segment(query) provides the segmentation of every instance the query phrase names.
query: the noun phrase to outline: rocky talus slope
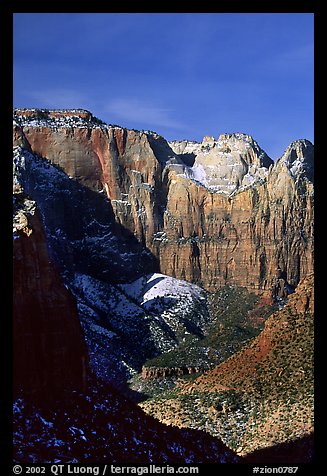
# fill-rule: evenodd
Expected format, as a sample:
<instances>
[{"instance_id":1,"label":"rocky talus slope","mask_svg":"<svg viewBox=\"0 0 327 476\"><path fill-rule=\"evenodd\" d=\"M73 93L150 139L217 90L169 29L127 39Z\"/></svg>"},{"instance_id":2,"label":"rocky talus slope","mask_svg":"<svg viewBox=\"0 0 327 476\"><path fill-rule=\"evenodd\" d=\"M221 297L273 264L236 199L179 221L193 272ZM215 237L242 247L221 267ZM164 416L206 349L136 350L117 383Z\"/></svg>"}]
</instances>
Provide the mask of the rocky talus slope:
<instances>
[{"instance_id":1,"label":"rocky talus slope","mask_svg":"<svg viewBox=\"0 0 327 476\"><path fill-rule=\"evenodd\" d=\"M202 143L176 142L168 143L163 137L151 132L131 130L103 124L86 111L64 111L14 110L14 144L27 148L59 166L69 176L88 189L108 197L116 222L129 232L154 255L160 273L197 283L209 290L228 284L276 294L285 295L288 289L297 285L301 277L313 271L313 145L307 140L294 141L275 164L251 137L245 134L221 134L217 140L206 137Z\"/></svg>"},{"instance_id":2,"label":"rocky talus slope","mask_svg":"<svg viewBox=\"0 0 327 476\"><path fill-rule=\"evenodd\" d=\"M310 437L313 431L313 315L314 307L313 274L301 281L295 293L290 296L288 304L267 319L264 330L255 339L216 368L208 371L191 382L187 383L181 381L175 388L141 404L146 411L164 422L183 427L204 428L212 434L221 437L224 442L242 455L248 454L255 450L270 448L279 444L285 444ZM308 453L303 452L303 458L308 457Z\"/></svg>"}]
</instances>

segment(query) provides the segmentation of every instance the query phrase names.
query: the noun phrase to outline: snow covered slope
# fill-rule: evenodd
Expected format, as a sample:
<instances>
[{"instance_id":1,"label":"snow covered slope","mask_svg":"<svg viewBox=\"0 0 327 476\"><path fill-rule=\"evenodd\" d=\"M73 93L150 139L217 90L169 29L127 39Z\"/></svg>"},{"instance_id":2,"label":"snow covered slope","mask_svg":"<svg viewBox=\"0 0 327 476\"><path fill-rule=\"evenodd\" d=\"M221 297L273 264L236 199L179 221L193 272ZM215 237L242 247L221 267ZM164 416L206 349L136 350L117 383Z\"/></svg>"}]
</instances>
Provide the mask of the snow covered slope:
<instances>
[{"instance_id":1,"label":"snow covered slope","mask_svg":"<svg viewBox=\"0 0 327 476\"><path fill-rule=\"evenodd\" d=\"M142 277L130 284L120 285L120 288L126 292L130 297L135 299L142 304L145 308L149 309L153 308L152 301L158 298L162 298L161 305L156 304L156 309L161 310L169 300L174 299L179 301L180 298L185 298L185 305L191 305L192 300L203 301L205 300L205 292L199 287L191 284L191 283L173 278L159 273L155 273Z\"/></svg>"},{"instance_id":2,"label":"snow covered slope","mask_svg":"<svg viewBox=\"0 0 327 476\"><path fill-rule=\"evenodd\" d=\"M149 358L171 350L179 345L189 334L201 337L210 320L206 299L206 293L202 289L195 285L159 274L154 273L140 278L129 284L114 285L98 280L87 275L77 274L71 284L71 288L76 297L80 316L89 348L91 364L99 377L116 384L125 381L141 369L143 363Z\"/></svg>"},{"instance_id":3,"label":"snow covered slope","mask_svg":"<svg viewBox=\"0 0 327 476\"><path fill-rule=\"evenodd\" d=\"M153 256L131 235L116 223L107 197L91 191L66 175L63 171L46 160L20 147L15 147L14 155L16 186L21 186L38 205L43 218L50 254L59 266L65 285L71 289L77 301L79 313L89 348L91 364L99 377L109 382L121 383L140 370L146 360L173 349L190 333L200 337L209 321L205 291L195 285L153 272L157 268ZM142 272L149 273L142 277Z\"/></svg>"}]
</instances>

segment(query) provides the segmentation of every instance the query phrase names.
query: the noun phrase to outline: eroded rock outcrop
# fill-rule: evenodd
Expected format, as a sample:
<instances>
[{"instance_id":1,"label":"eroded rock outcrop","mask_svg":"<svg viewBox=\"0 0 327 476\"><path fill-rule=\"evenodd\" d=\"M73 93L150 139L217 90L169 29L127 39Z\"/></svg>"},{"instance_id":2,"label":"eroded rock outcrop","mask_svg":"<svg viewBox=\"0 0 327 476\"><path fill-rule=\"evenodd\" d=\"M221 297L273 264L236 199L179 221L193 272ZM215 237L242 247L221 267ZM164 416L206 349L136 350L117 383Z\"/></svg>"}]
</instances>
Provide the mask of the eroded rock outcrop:
<instances>
[{"instance_id":1,"label":"eroded rock outcrop","mask_svg":"<svg viewBox=\"0 0 327 476\"><path fill-rule=\"evenodd\" d=\"M313 270L313 146L309 141L301 140L293 142L283 156L275 165L253 139L245 134L223 134L216 140L208 137L200 144L185 141L168 144L160 135L100 124L96 121L77 118L74 125L65 112L65 118L39 119L33 121L16 110L14 132L15 144L27 147L61 167L66 174L92 190L106 195L109 199L117 222L129 231L158 258L161 273L198 283L210 290L226 284L246 287L282 296L297 285L300 278ZM276 281L280 269L285 283Z\"/></svg>"},{"instance_id":2,"label":"eroded rock outcrop","mask_svg":"<svg viewBox=\"0 0 327 476\"><path fill-rule=\"evenodd\" d=\"M181 367L183 368L177 367L149 367L143 366L141 375L144 380L154 379L172 377L177 377L197 373L206 369L198 367Z\"/></svg>"},{"instance_id":3,"label":"eroded rock outcrop","mask_svg":"<svg viewBox=\"0 0 327 476\"><path fill-rule=\"evenodd\" d=\"M206 186L210 190L218 192L224 192L230 194L242 186L246 186L258 182L266 177L269 167L274 163L251 136L241 133L236 133L232 134L221 134L216 141L213 137L205 136L201 144L195 143L187 143L183 148L184 142L170 142L172 149L178 153L181 160L187 154L193 153L194 157L194 165L185 169L186 176L195 180Z\"/></svg>"}]
</instances>

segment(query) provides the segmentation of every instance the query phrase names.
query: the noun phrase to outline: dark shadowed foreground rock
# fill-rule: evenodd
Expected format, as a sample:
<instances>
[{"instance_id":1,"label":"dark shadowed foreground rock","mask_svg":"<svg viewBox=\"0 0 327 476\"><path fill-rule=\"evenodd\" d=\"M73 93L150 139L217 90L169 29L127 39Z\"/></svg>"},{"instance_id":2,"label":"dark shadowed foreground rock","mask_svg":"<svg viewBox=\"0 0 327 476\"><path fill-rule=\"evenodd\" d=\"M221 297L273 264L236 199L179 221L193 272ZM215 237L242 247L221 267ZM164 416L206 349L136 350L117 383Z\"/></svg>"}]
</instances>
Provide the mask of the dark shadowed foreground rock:
<instances>
[{"instance_id":1,"label":"dark shadowed foreground rock","mask_svg":"<svg viewBox=\"0 0 327 476\"><path fill-rule=\"evenodd\" d=\"M13 377L15 396L21 393L45 400L57 396L65 389L81 390L85 387L88 361L87 351L77 312L76 302L72 294L64 285L57 268L49 258L46 240L39 214L32 201L27 199L17 185L14 197L14 214L13 271L14 285L13 293L14 373Z\"/></svg>"}]
</instances>

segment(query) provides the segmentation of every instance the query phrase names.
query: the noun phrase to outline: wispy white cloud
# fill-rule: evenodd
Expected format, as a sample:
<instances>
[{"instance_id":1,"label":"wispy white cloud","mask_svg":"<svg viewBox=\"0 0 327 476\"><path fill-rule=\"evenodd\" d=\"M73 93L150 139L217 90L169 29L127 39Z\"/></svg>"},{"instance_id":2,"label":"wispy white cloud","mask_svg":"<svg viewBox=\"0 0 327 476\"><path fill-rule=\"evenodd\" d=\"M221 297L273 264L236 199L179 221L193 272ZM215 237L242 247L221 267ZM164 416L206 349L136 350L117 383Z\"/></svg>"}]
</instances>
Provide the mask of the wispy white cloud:
<instances>
[{"instance_id":1,"label":"wispy white cloud","mask_svg":"<svg viewBox=\"0 0 327 476\"><path fill-rule=\"evenodd\" d=\"M144 101L138 98L117 98L110 101L105 108L105 111L111 115L114 115L117 119L131 122L137 125L139 124L143 124L148 127L154 126L155 127L168 127L178 129L183 129L184 125L174 116L174 110L157 106Z\"/></svg>"}]
</instances>

